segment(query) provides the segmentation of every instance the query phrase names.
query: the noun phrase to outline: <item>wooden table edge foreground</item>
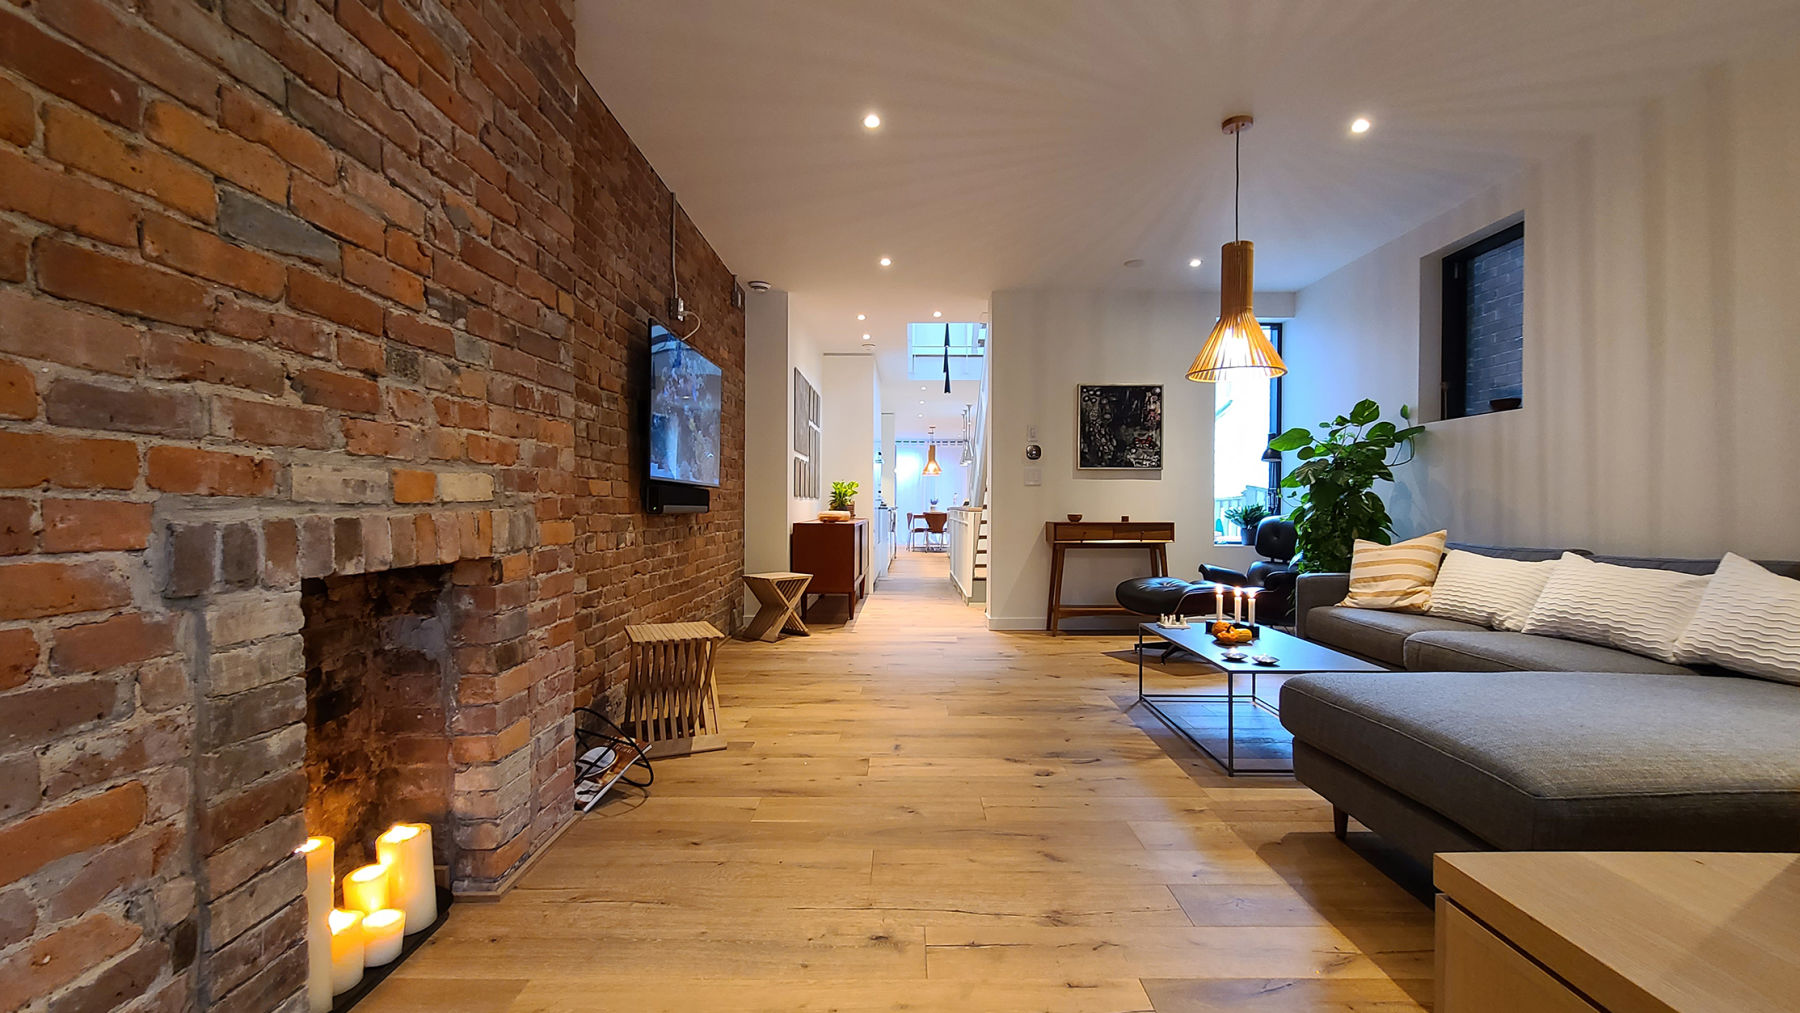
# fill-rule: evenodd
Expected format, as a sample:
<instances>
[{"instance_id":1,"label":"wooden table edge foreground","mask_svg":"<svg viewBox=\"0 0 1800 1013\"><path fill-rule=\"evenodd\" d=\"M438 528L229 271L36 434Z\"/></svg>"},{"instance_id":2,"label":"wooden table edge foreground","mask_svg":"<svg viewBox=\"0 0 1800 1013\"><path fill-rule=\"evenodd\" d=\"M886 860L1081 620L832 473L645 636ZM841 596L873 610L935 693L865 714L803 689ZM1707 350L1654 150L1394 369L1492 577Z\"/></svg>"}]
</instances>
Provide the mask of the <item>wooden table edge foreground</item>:
<instances>
[{"instance_id":1,"label":"wooden table edge foreground","mask_svg":"<svg viewBox=\"0 0 1800 1013\"><path fill-rule=\"evenodd\" d=\"M1488 933L1572 990L1580 1005L1553 1007L1621 1013L1775 1013L1800 1009L1800 855L1781 853L1602 852L1483 852L1437 854L1433 874L1439 891L1439 1013L1460 1013L1465 1009L1508 1009L1503 1001L1470 1005L1446 994L1446 932L1462 927L1464 941Z\"/></svg>"}]
</instances>

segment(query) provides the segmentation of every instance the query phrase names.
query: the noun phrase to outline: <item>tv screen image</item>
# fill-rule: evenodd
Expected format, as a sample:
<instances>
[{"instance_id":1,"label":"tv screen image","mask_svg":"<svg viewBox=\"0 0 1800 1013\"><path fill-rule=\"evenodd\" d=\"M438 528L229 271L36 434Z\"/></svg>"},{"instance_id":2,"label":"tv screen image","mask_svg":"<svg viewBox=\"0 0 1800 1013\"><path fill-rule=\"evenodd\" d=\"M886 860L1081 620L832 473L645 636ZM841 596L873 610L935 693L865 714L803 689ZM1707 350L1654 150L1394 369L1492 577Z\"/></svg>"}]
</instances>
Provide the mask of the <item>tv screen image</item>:
<instances>
[{"instance_id":1,"label":"tv screen image","mask_svg":"<svg viewBox=\"0 0 1800 1013\"><path fill-rule=\"evenodd\" d=\"M654 480L712 487L720 485L722 370L660 324L651 324L650 371L649 477Z\"/></svg>"}]
</instances>

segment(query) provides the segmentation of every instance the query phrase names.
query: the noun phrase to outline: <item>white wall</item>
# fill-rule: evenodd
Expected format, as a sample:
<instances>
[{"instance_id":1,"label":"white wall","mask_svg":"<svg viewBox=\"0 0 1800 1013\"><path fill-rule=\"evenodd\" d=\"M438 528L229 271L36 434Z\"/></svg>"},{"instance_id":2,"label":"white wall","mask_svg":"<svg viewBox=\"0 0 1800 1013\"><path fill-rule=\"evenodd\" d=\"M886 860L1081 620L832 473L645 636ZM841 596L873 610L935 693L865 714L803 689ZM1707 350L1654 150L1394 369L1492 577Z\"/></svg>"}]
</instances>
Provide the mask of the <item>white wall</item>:
<instances>
[{"instance_id":1,"label":"white wall","mask_svg":"<svg viewBox=\"0 0 1800 1013\"><path fill-rule=\"evenodd\" d=\"M1454 540L1586 547L1605 552L1712 557L1727 549L1762 557L1800 558L1800 468L1800 281L1800 44L1718 67L1520 176L1302 290L1286 335L1286 420L1291 426L1330 417L1366 395L1389 407L1435 397L1435 301L1423 278L1435 278L1438 253L1494 222L1522 210L1526 225L1525 386L1522 410L1432 423L1388 499L1401 535L1447 526Z\"/></svg>"},{"instance_id":2,"label":"white wall","mask_svg":"<svg viewBox=\"0 0 1800 1013\"><path fill-rule=\"evenodd\" d=\"M792 521L815 519L820 507L819 499L792 497L793 423L793 372L797 367L824 395L822 358L816 345L790 317L787 294L779 291L749 292L746 299L746 409L745 572L785 571L789 566L788 535ZM754 599L746 594L746 608L754 608Z\"/></svg>"},{"instance_id":3,"label":"white wall","mask_svg":"<svg viewBox=\"0 0 1800 1013\"><path fill-rule=\"evenodd\" d=\"M1169 553L1171 574L1193 578L1201 561L1240 567L1255 557L1249 548L1212 545L1214 386L1187 381L1185 372L1218 317L1217 293L1064 292L1016 290L993 293L990 351L990 414L991 447L989 620L996 629L1043 629L1047 597L1049 550L1044 539L1044 522L1077 512L1090 520L1174 521L1177 539ZM1158 473L1080 471L1076 467L1076 386L1083 383L1161 383L1164 387L1164 468ZM1115 603L1114 588L1121 579L1148 574L1147 553L1082 550L1069 554L1063 600L1072 603ZM1271 319L1292 313L1291 293L1257 293L1258 312ZM1036 425L1043 457L1034 463L1024 459L1027 426ZM1041 470L1041 486L1024 485L1026 468ZM1097 624L1119 626L1119 620L1100 619Z\"/></svg>"},{"instance_id":4,"label":"white wall","mask_svg":"<svg viewBox=\"0 0 1800 1013\"><path fill-rule=\"evenodd\" d=\"M875 457L880 441L880 401L875 356L865 353L829 353L823 356L821 395L823 399L821 490L829 507L830 484L835 481L855 481L860 486L854 499L856 516L872 520L865 529L865 550L873 559L874 518L880 472Z\"/></svg>"}]
</instances>

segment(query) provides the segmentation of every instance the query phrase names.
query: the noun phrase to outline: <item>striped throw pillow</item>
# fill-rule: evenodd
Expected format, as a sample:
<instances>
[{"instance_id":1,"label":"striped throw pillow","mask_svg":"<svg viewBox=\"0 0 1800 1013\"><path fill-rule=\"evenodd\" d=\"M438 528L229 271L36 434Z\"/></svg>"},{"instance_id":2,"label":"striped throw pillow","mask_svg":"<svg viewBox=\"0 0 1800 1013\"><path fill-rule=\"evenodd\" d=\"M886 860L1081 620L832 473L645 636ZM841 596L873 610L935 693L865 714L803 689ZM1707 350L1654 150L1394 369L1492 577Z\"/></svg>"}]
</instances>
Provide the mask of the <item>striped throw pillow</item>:
<instances>
[{"instance_id":1,"label":"striped throw pillow","mask_svg":"<svg viewBox=\"0 0 1800 1013\"><path fill-rule=\"evenodd\" d=\"M1430 605L1431 593L1445 549L1447 530L1439 531L1390 545L1359 539L1354 542L1348 595L1341 604L1347 607L1424 613Z\"/></svg>"}]
</instances>

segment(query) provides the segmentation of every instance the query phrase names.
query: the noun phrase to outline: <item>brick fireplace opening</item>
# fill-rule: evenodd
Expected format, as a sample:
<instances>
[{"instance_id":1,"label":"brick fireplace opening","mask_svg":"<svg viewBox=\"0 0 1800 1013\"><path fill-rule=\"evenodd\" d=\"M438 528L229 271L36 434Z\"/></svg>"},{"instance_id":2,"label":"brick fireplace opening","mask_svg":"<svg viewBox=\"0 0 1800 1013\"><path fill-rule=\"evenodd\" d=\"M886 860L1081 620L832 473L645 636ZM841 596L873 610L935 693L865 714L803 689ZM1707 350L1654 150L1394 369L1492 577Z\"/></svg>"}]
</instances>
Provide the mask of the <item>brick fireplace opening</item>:
<instances>
[{"instance_id":1,"label":"brick fireplace opening","mask_svg":"<svg viewBox=\"0 0 1800 1013\"><path fill-rule=\"evenodd\" d=\"M430 823L438 866L451 866L449 713L454 703L454 669L449 647L449 566L428 566L306 580L301 584L302 634L306 672L306 769L308 784L305 819L309 834L333 837L338 877L375 858L368 844L395 822Z\"/></svg>"}]
</instances>

